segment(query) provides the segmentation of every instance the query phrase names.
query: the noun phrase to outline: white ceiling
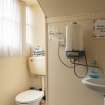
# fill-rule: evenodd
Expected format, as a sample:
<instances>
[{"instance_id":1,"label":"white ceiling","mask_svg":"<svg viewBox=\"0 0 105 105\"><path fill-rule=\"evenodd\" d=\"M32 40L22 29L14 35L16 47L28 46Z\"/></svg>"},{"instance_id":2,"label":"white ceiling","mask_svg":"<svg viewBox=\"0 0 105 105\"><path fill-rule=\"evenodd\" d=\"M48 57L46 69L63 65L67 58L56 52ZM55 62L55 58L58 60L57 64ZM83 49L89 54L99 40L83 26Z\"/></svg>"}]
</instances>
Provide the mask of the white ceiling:
<instances>
[{"instance_id":1,"label":"white ceiling","mask_svg":"<svg viewBox=\"0 0 105 105\"><path fill-rule=\"evenodd\" d=\"M100 11L104 12L105 10L105 0L38 0L38 1L46 16L49 17L65 16L68 16L78 14L87 13L100 12Z\"/></svg>"}]
</instances>

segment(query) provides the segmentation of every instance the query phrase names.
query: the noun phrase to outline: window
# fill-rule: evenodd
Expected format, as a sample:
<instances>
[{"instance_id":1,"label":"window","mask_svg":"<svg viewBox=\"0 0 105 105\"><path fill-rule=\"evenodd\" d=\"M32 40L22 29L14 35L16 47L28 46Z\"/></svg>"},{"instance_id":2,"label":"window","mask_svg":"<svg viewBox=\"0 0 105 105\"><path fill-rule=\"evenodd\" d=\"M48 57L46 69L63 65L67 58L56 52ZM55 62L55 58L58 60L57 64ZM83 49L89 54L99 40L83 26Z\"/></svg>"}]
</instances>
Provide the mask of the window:
<instances>
[{"instance_id":1,"label":"window","mask_svg":"<svg viewBox=\"0 0 105 105\"><path fill-rule=\"evenodd\" d=\"M32 9L28 6L26 6L26 34L27 38L26 36L26 41L30 46L32 42L32 36L33 32L32 34L33 30L33 27L32 22L33 24L32 19L33 15L32 17L33 13L32 15Z\"/></svg>"},{"instance_id":2,"label":"window","mask_svg":"<svg viewBox=\"0 0 105 105\"><path fill-rule=\"evenodd\" d=\"M29 27L29 24L26 25L26 20L28 19L25 17L28 16L29 18L28 14L26 15L27 11L25 4L21 2L18 1L20 0L0 0L0 56L20 56L27 55L26 52L28 47L27 46L27 42L32 42L29 40L31 40L30 36L32 35L31 32L32 31ZM31 20L32 17L30 17L29 21L30 20ZM30 14L29 15L31 16Z\"/></svg>"}]
</instances>

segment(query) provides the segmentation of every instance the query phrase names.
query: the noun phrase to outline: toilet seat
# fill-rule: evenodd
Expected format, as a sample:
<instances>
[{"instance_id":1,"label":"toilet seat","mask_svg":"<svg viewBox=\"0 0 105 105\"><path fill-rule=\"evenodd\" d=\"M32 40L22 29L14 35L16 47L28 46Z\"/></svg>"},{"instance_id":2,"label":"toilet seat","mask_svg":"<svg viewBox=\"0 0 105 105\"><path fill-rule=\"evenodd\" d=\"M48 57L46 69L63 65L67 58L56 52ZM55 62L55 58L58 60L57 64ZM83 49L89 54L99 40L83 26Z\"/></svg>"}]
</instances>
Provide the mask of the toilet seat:
<instances>
[{"instance_id":1,"label":"toilet seat","mask_svg":"<svg viewBox=\"0 0 105 105\"><path fill-rule=\"evenodd\" d=\"M28 90L26 91L25 91L17 95L15 99L17 103L28 104L28 103L32 103L39 100L44 96L44 92L43 91L33 90Z\"/></svg>"}]
</instances>

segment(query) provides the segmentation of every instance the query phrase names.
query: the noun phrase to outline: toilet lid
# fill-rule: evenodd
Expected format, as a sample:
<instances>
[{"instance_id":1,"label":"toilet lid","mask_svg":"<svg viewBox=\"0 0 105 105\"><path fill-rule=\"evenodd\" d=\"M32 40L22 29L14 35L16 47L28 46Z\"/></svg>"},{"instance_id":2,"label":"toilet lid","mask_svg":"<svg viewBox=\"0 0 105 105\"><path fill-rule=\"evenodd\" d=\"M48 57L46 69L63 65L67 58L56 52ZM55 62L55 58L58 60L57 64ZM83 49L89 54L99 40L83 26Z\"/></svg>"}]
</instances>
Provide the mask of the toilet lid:
<instances>
[{"instance_id":1,"label":"toilet lid","mask_svg":"<svg viewBox=\"0 0 105 105\"><path fill-rule=\"evenodd\" d=\"M39 99L40 99L44 96L44 92L43 91L33 90L28 90L26 91L25 91L17 95L15 100L17 101L15 102L22 103L28 103L36 101Z\"/></svg>"}]
</instances>

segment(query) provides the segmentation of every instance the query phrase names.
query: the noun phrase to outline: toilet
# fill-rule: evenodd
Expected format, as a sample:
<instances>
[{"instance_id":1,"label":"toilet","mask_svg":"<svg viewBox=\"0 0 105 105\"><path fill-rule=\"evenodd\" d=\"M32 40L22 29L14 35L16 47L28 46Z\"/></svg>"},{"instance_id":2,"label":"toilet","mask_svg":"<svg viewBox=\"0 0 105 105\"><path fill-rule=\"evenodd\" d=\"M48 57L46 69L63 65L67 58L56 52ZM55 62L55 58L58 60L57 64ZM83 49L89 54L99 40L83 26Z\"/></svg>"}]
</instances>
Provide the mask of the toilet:
<instances>
[{"instance_id":1,"label":"toilet","mask_svg":"<svg viewBox=\"0 0 105 105\"><path fill-rule=\"evenodd\" d=\"M15 98L16 105L40 105L41 100L44 95L44 92L43 91L35 90L26 90L26 91L19 93Z\"/></svg>"}]
</instances>

